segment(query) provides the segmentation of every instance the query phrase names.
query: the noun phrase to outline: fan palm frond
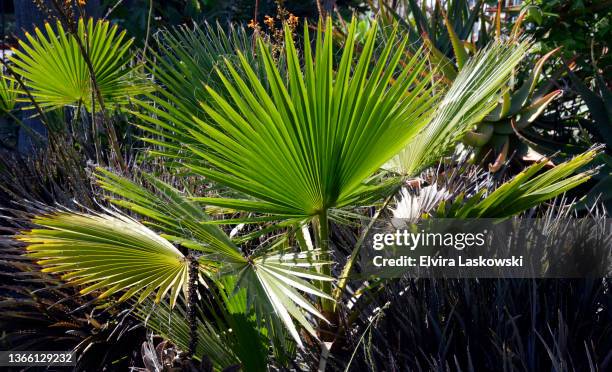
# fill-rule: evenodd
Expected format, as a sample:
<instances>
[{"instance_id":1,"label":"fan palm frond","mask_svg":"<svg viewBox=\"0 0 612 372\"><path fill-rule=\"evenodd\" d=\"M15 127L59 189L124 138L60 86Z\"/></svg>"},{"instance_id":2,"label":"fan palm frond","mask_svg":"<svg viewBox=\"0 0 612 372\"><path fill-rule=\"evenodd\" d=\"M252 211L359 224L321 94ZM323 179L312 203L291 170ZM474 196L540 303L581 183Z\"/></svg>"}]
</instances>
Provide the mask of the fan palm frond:
<instances>
[{"instance_id":1,"label":"fan palm frond","mask_svg":"<svg viewBox=\"0 0 612 372\"><path fill-rule=\"evenodd\" d=\"M125 291L119 299L123 301L140 291L140 300L144 300L150 293L157 292L155 301L159 301L170 291L171 304L175 302L180 292L188 280L188 270L189 262L180 251L168 241L133 219L119 213L109 211L105 214L90 215L62 212L55 214L36 217L32 222L46 229L33 229L18 236L18 240L28 243L29 256L38 259L38 263L46 267L42 271L53 273L63 273L62 278L76 285L83 285L82 294L86 294L102 288L107 288L99 297L103 298Z\"/></svg>"},{"instance_id":2,"label":"fan palm frond","mask_svg":"<svg viewBox=\"0 0 612 372\"><path fill-rule=\"evenodd\" d=\"M413 191L407 188L402 188L399 193L399 199L397 200L395 208L390 208L394 219L398 219L407 220L411 222L419 220L423 214L427 213L435 207L441 202L449 198L451 193L443 187L442 188L435 184L418 189L420 190Z\"/></svg>"},{"instance_id":3,"label":"fan palm frond","mask_svg":"<svg viewBox=\"0 0 612 372\"><path fill-rule=\"evenodd\" d=\"M592 161L601 151L602 147L598 146L565 162L556 165L551 169L540 173L549 161L549 158L543 158L485 196L486 188L468 198L460 194L457 199L447 205L442 205L437 213L439 217L454 218L504 218L512 216L527 210L556 197L586 182L596 173L597 169L579 171Z\"/></svg>"},{"instance_id":4,"label":"fan palm frond","mask_svg":"<svg viewBox=\"0 0 612 372\"><path fill-rule=\"evenodd\" d=\"M107 106L126 103L130 97L150 91L151 87L134 68L129 66L131 57L129 51L133 40L125 40L125 32L119 32L117 25L111 26L108 21L90 19L86 22L79 18L77 35L68 34L58 20L55 29L49 23L45 24L44 31L36 27L34 34L25 33L26 41L20 41L20 49L14 49L14 54L11 58L15 71L23 77L33 97L41 108L49 110L65 106L83 104L87 110L92 111L92 98L94 94L92 82L86 59L80 51L76 36L85 47L95 75L96 84Z\"/></svg>"},{"instance_id":5,"label":"fan palm frond","mask_svg":"<svg viewBox=\"0 0 612 372\"><path fill-rule=\"evenodd\" d=\"M222 84L215 72L215 68L223 68L223 59L232 59L238 62L237 51L242 52L254 65L255 61L253 38L249 36L244 28L230 24L228 29L224 30L218 23L216 26L206 23L202 27L195 24L191 27L183 26L172 29L166 29L159 32L157 38L160 51L153 51L157 62L151 71L164 89L159 92L164 98L180 106L180 110L187 114L202 117L204 113L199 102L207 100L205 85L221 88Z\"/></svg>"},{"instance_id":6,"label":"fan palm frond","mask_svg":"<svg viewBox=\"0 0 612 372\"><path fill-rule=\"evenodd\" d=\"M145 127L151 132L163 134L154 138L142 138L156 147L162 142L166 156L173 156L180 148L181 144L197 143L189 131L193 126L192 116L202 119L208 117L200 103L209 99L206 89L207 84L216 89L222 88L223 84L215 70L217 68L224 70L224 60L227 59L238 62L238 50L248 59L251 66L258 66L253 39L244 28L230 24L226 30L218 24L216 26L206 23L200 27L196 24L190 27L184 26L162 30L156 35L157 49L150 51L157 62L148 69L162 88L152 94L147 95L145 99L135 99L133 102L142 109L133 113L143 121L137 125Z\"/></svg>"},{"instance_id":7,"label":"fan palm frond","mask_svg":"<svg viewBox=\"0 0 612 372\"><path fill-rule=\"evenodd\" d=\"M514 70L530 48L530 42L525 40L520 42L494 42L479 52L470 59L459 73L441 102L437 106L432 121L386 166L403 175L413 176L438 160L454 147L455 143L475 124L479 122L497 106L499 100L503 93L505 85Z\"/></svg>"},{"instance_id":8,"label":"fan palm frond","mask_svg":"<svg viewBox=\"0 0 612 372\"><path fill-rule=\"evenodd\" d=\"M10 113L14 109L18 99L19 91L18 87L14 80L10 79L3 74L0 74L0 111L4 113Z\"/></svg>"},{"instance_id":9,"label":"fan palm frond","mask_svg":"<svg viewBox=\"0 0 612 372\"><path fill-rule=\"evenodd\" d=\"M201 260L205 260L209 263L220 262L227 264L244 264L244 258L239 250L227 235L217 226L206 223L211 220L206 213L186 196L174 187L143 172L138 173L139 177L149 183L154 191L147 188L135 181L122 177L102 168L98 168L95 173L99 185L114 195L108 198L111 203L130 210L146 218L142 223L161 232L163 237L176 244L205 253Z\"/></svg>"},{"instance_id":10,"label":"fan palm frond","mask_svg":"<svg viewBox=\"0 0 612 372\"><path fill-rule=\"evenodd\" d=\"M212 205L289 216L311 216L333 207L340 207L357 202L376 187L366 186L363 182L409 142L427 122L436 100L424 59L412 58L400 72L399 64L407 39L397 45L395 33L380 55L375 68L371 63L377 31L374 25L369 32L364 47L355 63L353 44L356 22L352 22L337 71L333 71L332 25L330 19L325 26L319 25L316 40L316 54L311 51L308 27L304 30L304 64L303 69L290 29L285 30L287 84L283 79L267 45L259 39L258 48L265 73L265 81L259 78L244 55L239 53L240 67L226 60L226 72L217 71L224 87L223 92L207 87L211 100L201 103L210 120L194 118L189 133L198 143L186 145L185 165L194 172L252 197L244 200L207 198L197 200ZM202 160L211 166L201 166Z\"/></svg>"},{"instance_id":11,"label":"fan palm frond","mask_svg":"<svg viewBox=\"0 0 612 372\"><path fill-rule=\"evenodd\" d=\"M198 258L202 274L237 277L238 288L246 288L250 307L255 307L262 318L275 313L299 345L301 341L294 320L315 337L316 333L304 313L323 319L322 315L301 293L326 298L331 298L309 282L331 282L332 278L317 272L318 268L329 263L322 260L323 253L319 250L301 253L290 253L284 239L247 257L238 248L217 225L204 223L208 218L187 198L177 190L151 176L145 176L156 189L155 194L128 179L100 170L98 176L102 186L124 198L113 201L151 219L150 225L168 233L161 236L139 222L118 212L109 211L105 214L89 215L71 212L65 212L35 218L32 222L45 228L23 232L17 239L27 243L30 256L37 258L46 272L63 273L63 278L71 283L85 286L82 294L104 289L100 297L121 294L119 301L138 296L140 302L156 291L157 303L170 293L170 304L174 305L182 289L186 289L190 260L177 249L170 241L204 254Z\"/></svg>"}]
</instances>

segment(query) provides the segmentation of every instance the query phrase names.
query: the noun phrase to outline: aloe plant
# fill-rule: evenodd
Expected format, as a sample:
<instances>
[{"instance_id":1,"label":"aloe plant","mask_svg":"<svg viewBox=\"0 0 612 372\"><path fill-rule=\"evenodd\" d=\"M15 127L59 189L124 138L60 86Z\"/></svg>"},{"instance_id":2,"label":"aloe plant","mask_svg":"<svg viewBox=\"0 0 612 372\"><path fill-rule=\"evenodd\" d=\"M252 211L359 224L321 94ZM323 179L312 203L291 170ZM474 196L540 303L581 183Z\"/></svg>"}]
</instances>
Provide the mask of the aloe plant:
<instances>
[{"instance_id":1,"label":"aloe plant","mask_svg":"<svg viewBox=\"0 0 612 372\"><path fill-rule=\"evenodd\" d=\"M415 43L423 43L430 51L430 57L445 81L452 82L471 56L486 48L490 40L502 38L501 18L502 8L498 6L494 17L490 18L484 13L484 2L480 1L472 5L468 2L460 0L447 2L446 7L436 0L432 8L427 7L424 1L421 8L417 1L411 0L397 10L381 4L381 10L391 19L400 19L405 33L420 35L422 39L414 39ZM517 150L524 154L529 145L520 133L531 125L546 109L550 103L563 93L559 89L548 92L536 91L544 65L557 50L553 50L539 58L534 62L516 69L529 72L519 87L515 78L511 79L504 89L494 110L485 117L473 122L473 129L466 132L462 142L474 149L472 153L473 161L478 162L492 158L491 170L498 170L510 154ZM522 21L531 8L526 8L519 15L508 35L502 35L509 44L521 41L521 29ZM480 19L478 36L473 32Z\"/></svg>"},{"instance_id":2,"label":"aloe plant","mask_svg":"<svg viewBox=\"0 0 612 372\"><path fill-rule=\"evenodd\" d=\"M568 70L569 76L577 91L584 101L589 110L594 124L591 128L591 132L605 144L609 150L612 145L612 92L606 85L603 76L597 74L595 77L594 87L590 88L585 84L570 70ZM601 199L609 210L612 206L612 194L611 190L612 178L612 158L608 152L602 154L599 160L603 167L601 173L597 178L597 183L591 191L590 201Z\"/></svg>"}]
</instances>

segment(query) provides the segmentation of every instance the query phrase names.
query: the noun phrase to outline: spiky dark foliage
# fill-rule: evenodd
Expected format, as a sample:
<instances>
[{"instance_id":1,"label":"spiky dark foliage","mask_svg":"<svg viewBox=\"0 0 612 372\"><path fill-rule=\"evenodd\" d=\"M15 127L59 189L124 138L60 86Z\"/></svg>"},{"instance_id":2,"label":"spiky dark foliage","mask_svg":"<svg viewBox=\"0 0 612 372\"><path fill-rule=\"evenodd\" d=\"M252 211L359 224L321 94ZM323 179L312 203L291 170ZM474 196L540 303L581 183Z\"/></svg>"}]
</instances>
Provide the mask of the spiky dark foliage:
<instances>
[{"instance_id":1,"label":"spiky dark foliage","mask_svg":"<svg viewBox=\"0 0 612 372\"><path fill-rule=\"evenodd\" d=\"M455 370L472 371L488 370L525 371L553 370L560 371L604 371L610 368L612 344L612 299L609 279L597 280L577 279L557 280L501 279L450 279L444 280L421 279L417 280L404 280L386 284L369 311L363 311L360 330L351 335L350 342L356 350L352 365L356 370L368 366L385 366L392 370L443 371Z\"/></svg>"},{"instance_id":2,"label":"spiky dark foliage","mask_svg":"<svg viewBox=\"0 0 612 372\"><path fill-rule=\"evenodd\" d=\"M95 370L103 366L113 366L122 370L134 364L132 356L125 351L136 350L140 340L144 340L145 328L137 327L138 323L120 308L104 309L96 309L90 298L80 296L77 289L66 287L56 278L41 272L35 263L23 257L23 248L1 239L0 244L3 248L0 263L0 310L0 327L4 333L0 341L0 348L7 350L55 350L60 351L75 350L79 356L77 370Z\"/></svg>"},{"instance_id":3,"label":"spiky dark foliage","mask_svg":"<svg viewBox=\"0 0 612 372\"><path fill-rule=\"evenodd\" d=\"M345 302L351 306L343 309L342 325L347 330L333 352L336 357L328 362L331 370L414 371L482 371L486 370L521 371L604 371L612 367L612 297L609 279L403 279L366 282L358 288L347 288ZM453 161L422 174L423 183L410 189L409 195L418 196L425 185L437 185L439 193L444 194L437 202L454 200L460 193L472 195L483 189L487 195L508 179L503 172L492 174L475 167ZM522 216L543 218L553 225L568 218L578 217L571 200L561 197L525 212ZM607 223L604 209L598 206L579 213L602 224ZM432 206L419 200L419 216ZM610 250L610 236L601 236L599 242ZM335 236L349 236L347 244L354 245L349 234L341 230Z\"/></svg>"},{"instance_id":4,"label":"spiky dark foliage","mask_svg":"<svg viewBox=\"0 0 612 372\"><path fill-rule=\"evenodd\" d=\"M15 154L3 154L0 167L0 328L3 332L0 338L0 348L4 350L74 350L79 354L77 370L96 370L103 366L124 369L141 362L139 357L133 358L145 338L145 330L135 318L129 316L126 308L114 306L99 308L93 297L81 296L78 288L66 286L58 277L41 272L40 267L32 260L23 256L25 252L23 245L10 238L16 231L32 227L29 221L34 214L46 213L50 205L61 205L74 208L94 207L94 203L88 178L76 176L85 173L85 165L82 159L72 158L67 162L56 152L50 153L43 149L32 158L22 158ZM72 168L73 163L79 164L81 168Z\"/></svg>"}]
</instances>

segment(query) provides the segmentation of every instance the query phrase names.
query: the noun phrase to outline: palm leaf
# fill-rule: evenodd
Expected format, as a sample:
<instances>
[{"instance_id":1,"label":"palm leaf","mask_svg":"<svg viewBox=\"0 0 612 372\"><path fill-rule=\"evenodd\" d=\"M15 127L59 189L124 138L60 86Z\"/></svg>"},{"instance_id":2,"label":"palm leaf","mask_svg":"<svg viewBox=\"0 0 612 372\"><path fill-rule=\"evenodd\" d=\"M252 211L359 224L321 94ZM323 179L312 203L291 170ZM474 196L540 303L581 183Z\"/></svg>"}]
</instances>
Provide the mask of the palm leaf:
<instances>
[{"instance_id":1,"label":"palm leaf","mask_svg":"<svg viewBox=\"0 0 612 372\"><path fill-rule=\"evenodd\" d=\"M330 208L359 203L364 195L370 197L374 187L363 184L365 180L408 143L427 121L435 100L431 93L430 74L426 69L424 60L414 57L400 70L399 64L407 39L397 45L395 32L379 57L375 68L371 64L377 32L376 24L369 31L358 59L354 59L354 40L356 21L350 25L348 37L336 73L332 68L334 58L331 23L329 19L325 27L319 26L316 39L316 54L311 51L308 27L304 31L304 54L305 66L301 66L299 56L290 31L285 30L286 65L287 82L282 77L284 73L277 66L268 47L262 40L258 40L258 48L266 78L261 80L251 66L248 58L239 52L240 66L226 60L225 71L217 71L224 87L221 91L207 86L210 99L200 103L210 119L193 118L188 129L191 139L185 149L184 164L194 172L251 197L243 200L209 198L201 200L207 204L242 210L258 210L286 216L311 216Z\"/></svg>"},{"instance_id":2,"label":"palm leaf","mask_svg":"<svg viewBox=\"0 0 612 372\"><path fill-rule=\"evenodd\" d=\"M169 242L138 222L124 215L110 211L105 214L88 215L76 213L59 212L55 214L36 217L32 222L46 229L32 229L15 238L28 244L27 250L30 257L37 259L39 264L45 266L44 271L52 273L63 273L62 278L72 284L84 286L80 293L86 294L105 287L100 299L119 293L123 293L119 300L124 300L140 292L139 301L143 300L150 294L156 291L155 300L159 302L170 291L170 301L173 305L183 287L187 282L189 262L178 249Z\"/></svg>"},{"instance_id":3,"label":"palm leaf","mask_svg":"<svg viewBox=\"0 0 612 372\"><path fill-rule=\"evenodd\" d=\"M149 225L166 233L161 237L139 222L116 212L98 215L86 215L75 213L63 213L35 218L33 222L46 228L23 233L16 238L30 244L28 250L49 273L64 273L64 278L75 284L84 284L83 294L106 287L103 297L122 292L120 300L131 298L139 292L140 302L157 289L156 301L160 301L171 288L171 304L175 303L181 288L187 281L189 261L169 241L200 252L205 254L198 258L201 271L216 280L221 276L237 276L239 285L235 289L246 287L250 308L254 306L263 318L275 313L297 342L301 345L295 321L316 337L315 331L304 313L323 319L322 315L301 293L328 298L326 294L317 289L310 281L332 281L330 277L318 273L317 268L327 263L321 260L322 253L318 251L303 253L288 253L285 239L248 257L242 255L239 248L225 234L218 225L205 223L209 218L184 195L169 185L149 175L142 174L156 191L152 192L137 183L99 168L96 175L102 187L122 197L110 200L115 204L128 208L152 220Z\"/></svg>"},{"instance_id":4,"label":"palm leaf","mask_svg":"<svg viewBox=\"0 0 612 372\"><path fill-rule=\"evenodd\" d=\"M19 93L19 90L14 80L7 78L4 73L0 75L0 111L4 113L10 113L15 107Z\"/></svg>"},{"instance_id":5,"label":"palm leaf","mask_svg":"<svg viewBox=\"0 0 612 372\"><path fill-rule=\"evenodd\" d=\"M314 296L332 300L330 296L306 280L331 282L333 278L313 270L329 263L322 260L326 253L320 250L296 253L280 252L276 249L272 249L251 257L252 270L241 270L238 274L238 288L245 286L250 307L254 306L259 317L264 318L269 314L274 313L286 327L290 334L300 347L303 347L298 331L291 319L297 320L301 327L317 338L317 333L305 315L309 314L324 322L328 322L320 311L301 295L298 291ZM268 301L257 301L261 298L266 298Z\"/></svg>"},{"instance_id":6,"label":"palm leaf","mask_svg":"<svg viewBox=\"0 0 612 372\"><path fill-rule=\"evenodd\" d=\"M112 27L108 21L96 21L79 19L77 36L67 33L59 20L54 28L47 22L44 31L36 27L33 35L25 33L26 41L20 41L20 49L15 49L10 61L15 65L14 70L22 76L33 97L42 108L49 110L65 106L83 104L91 113L92 109L92 82L86 62L79 48L76 37L78 37L86 49L92 64L97 86L107 106L126 103L130 96L134 96L151 90L151 86L145 82L135 69L130 67L130 47L133 40L125 40L125 32L119 32L117 25Z\"/></svg>"},{"instance_id":7,"label":"palm leaf","mask_svg":"<svg viewBox=\"0 0 612 372\"><path fill-rule=\"evenodd\" d=\"M129 209L147 218L143 223L162 232L165 238L177 244L206 253L204 257L209 263L213 261L220 262L224 264L244 264L244 258L237 247L231 240L219 227L206 223L211 221L202 209L177 189L159 180L152 176L142 172L138 174L151 185L155 192L148 189L132 180L122 177L102 168L98 168L95 174L101 187L119 197L110 197L110 202L118 206Z\"/></svg>"},{"instance_id":8,"label":"palm leaf","mask_svg":"<svg viewBox=\"0 0 612 372\"><path fill-rule=\"evenodd\" d=\"M237 50L241 51L253 64L255 60L253 53L254 49L253 39L249 37L244 29L230 24L227 32L219 24L215 26L205 23L202 27L195 24L191 27L183 26L172 29L165 29L156 34L159 51L152 51L156 59L156 63L151 70L158 82L165 88L159 92L161 96L176 105L180 105L180 110L190 115L203 116L204 113L199 103L207 98L205 91L205 85L221 87L221 83L214 72L215 68L223 68L223 62L225 58L237 61Z\"/></svg>"},{"instance_id":9,"label":"palm leaf","mask_svg":"<svg viewBox=\"0 0 612 372\"><path fill-rule=\"evenodd\" d=\"M470 59L461 70L437 108L432 120L405 148L402 152L389 163L387 167L403 175L413 176L428 166L439 160L447 152L454 147L455 143L475 124L483 120L488 113L495 108L505 88L507 82L511 74L530 47L530 43L526 41L520 42L496 42L483 49Z\"/></svg>"},{"instance_id":10,"label":"palm leaf","mask_svg":"<svg viewBox=\"0 0 612 372\"><path fill-rule=\"evenodd\" d=\"M226 31L218 24L214 26L207 23L202 26L195 24L191 27L185 26L161 30L156 36L158 50L151 50L151 54L155 57L156 64L148 67L150 72L162 88L155 93L147 95L146 99L135 99L134 103L146 113L135 110L134 114L143 120L138 125L155 134L155 138L143 138L156 147L162 146L166 156L172 156L180 150L180 145L195 142L189 130L193 125L192 116L202 119L208 117L199 102L207 101L206 84L219 89L223 84L215 72L216 68L224 69L224 59L238 61L237 51L241 51L253 67L258 64L254 54L255 48L253 41L244 28L230 24Z\"/></svg>"},{"instance_id":11,"label":"palm leaf","mask_svg":"<svg viewBox=\"0 0 612 372\"><path fill-rule=\"evenodd\" d=\"M544 158L526 169L504 184L485 196L484 190L464 200L463 196L446 208L440 210L437 216L448 218L503 218L515 215L534 207L588 181L597 170L579 171L594 159L601 152L601 147L596 147L567 161L556 165L551 169L540 173L550 159Z\"/></svg>"}]
</instances>

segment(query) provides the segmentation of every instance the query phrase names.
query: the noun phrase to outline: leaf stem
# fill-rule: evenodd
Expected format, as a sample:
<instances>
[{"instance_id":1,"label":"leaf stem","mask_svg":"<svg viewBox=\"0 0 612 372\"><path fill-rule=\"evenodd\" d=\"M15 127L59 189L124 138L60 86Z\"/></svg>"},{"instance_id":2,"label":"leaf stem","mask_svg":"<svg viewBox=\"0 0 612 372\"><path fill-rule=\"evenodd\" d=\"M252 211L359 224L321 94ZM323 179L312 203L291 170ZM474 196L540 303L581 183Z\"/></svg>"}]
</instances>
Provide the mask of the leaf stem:
<instances>
[{"instance_id":1,"label":"leaf stem","mask_svg":"<svg viewBox=\"0 0 612 372\"><path fill-rule=\"evenodd\" d=\"M336 290L334 292L333 296L336 301L340 299L346 286L351 272L358 257L364 242L367 235L378 219L380 215L386 208L401 187L401 184L391 192L391 193L386 199L383 204L374 215L365 229L360 236L347 261L341 273Z\"/></svg>"}]
</instances>

